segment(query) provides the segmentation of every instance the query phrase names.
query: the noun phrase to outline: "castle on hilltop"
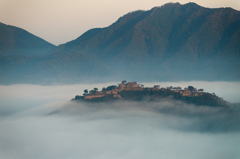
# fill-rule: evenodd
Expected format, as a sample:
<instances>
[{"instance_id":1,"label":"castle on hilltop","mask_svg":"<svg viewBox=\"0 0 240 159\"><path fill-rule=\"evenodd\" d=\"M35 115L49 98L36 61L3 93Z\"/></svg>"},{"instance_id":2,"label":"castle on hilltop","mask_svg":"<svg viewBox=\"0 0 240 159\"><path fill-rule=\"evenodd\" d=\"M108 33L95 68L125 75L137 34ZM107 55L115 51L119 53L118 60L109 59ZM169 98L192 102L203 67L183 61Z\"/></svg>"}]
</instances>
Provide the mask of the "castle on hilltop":
<instances>
[{"instance_id":1,"label":"castle on hilltop","mask_svg":"<svg viewBox=\"0 0 240 159\"><path fill-rule=\"evenodd\" d=\"M152 87L143 87L145 86L141 84L137 84L137 82L128 82L124 80L117 86L115 85L109 86L106 88L102 88L102 90L100 91L96 88L88 92L88 91L86 88L84 91L83 98L87 100L90 100L96 98L101 98L107 96L111 96L118 99L122 98L120 94L120 92L125 91L147 91L151 92L162 91L169 91L177 93L179 93L183 96L187 96L191 97L200 96L204 94L203 89L197 89L191 86L188 86L188 88L183 89L180 87L168 87L164 88L163 86L161 89L159 85L155 85Z\"/></svg>"}]
</instances>

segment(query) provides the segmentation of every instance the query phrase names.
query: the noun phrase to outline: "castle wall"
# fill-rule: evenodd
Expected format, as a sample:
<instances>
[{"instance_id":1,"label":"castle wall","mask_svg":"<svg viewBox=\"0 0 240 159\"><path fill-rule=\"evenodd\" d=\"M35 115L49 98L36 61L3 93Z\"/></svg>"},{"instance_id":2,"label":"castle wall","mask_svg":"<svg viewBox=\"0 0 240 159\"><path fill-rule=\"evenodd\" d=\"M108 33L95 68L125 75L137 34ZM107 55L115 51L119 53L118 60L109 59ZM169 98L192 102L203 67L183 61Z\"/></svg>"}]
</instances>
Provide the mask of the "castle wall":
<instances>
[{"instance_id":1,"label":"castle wall","mask_svg":"<svg viewBox=\"0 0 240 159\"><path fill-rule=\"evenodd\" d=\"M112 95L116 98L121 98L121 96L117 93L125 90L126 91L141 91L145 90L150 91L160 91L158 90L165 91L170 91L174 92L179 93L183 96L187 96L191 97L204 95L202 94L204 93L196 92L190 92L189 90L185 90L173 89L170 87L166 89L167 88L163 88L159 89L159 87L147 88L141 87L135 82L130 82L126 84L119 84L119 87L114 88L114 89L106 91L98 91L93 94L86 94L84 97L84 99L90 99L103 97L107 95ZM181 87L177 87L175 88L179 88Z\"/></svg>"},{"instance_id":2,"label":"castle wall","mask_svg":"<svg viewBox=\"0 0 240 159\"><path fill-rule=\"evenodd\" d=\"M138 87L126 87L128 88L124 88L123 90L132 91L140 91L144 90L144 88Z\"/></svg>"},{"instance_id":3,"label":"castle wall","mask_svg":"<svg viewBox=\"0 0 240 159\"><path fill-rule=\"evenodd\" d=\"M104 97L105 95L104 94L101 94L97 95L88 95L84 96L84 99L90 99Z\"/></svg>"},{"instance_id":4,"label":"castle wall","mask_svg":"<svg viewBox=\"0 0 240 159\"><path fill-rule=\"evenodd\" d=\"M119 92L116 90L112 90L110 91L106 91L106 94L117 94Z\"/></svg>"}]
</instances>

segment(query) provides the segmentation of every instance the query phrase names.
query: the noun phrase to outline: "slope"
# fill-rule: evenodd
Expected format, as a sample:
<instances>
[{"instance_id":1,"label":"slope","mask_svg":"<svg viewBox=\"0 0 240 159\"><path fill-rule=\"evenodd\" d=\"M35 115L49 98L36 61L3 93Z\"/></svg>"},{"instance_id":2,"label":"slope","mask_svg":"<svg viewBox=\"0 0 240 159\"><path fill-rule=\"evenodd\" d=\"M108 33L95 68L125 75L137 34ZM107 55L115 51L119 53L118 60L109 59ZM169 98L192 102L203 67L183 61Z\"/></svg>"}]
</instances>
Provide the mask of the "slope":
<instances>
[{"instance_id":1,"label":"slope","mask_svg":"<svg viewBox=\"0 0 240 159\"><path fill-rule=\"evenodd\" d=\"M20 28L0 23L0 56L15 55L24 55L29 56L44 55L48 52L55 47L55 46L40 38Z\"/></svg>"},{"instance_id":2,"label":"slope","mask_svg":"<svg viewBox=\"0 0 240 159\"><path fill-rule=\"evenodd\" d=\"M84 53L89 56L97 58L110 66L115 68L120 74L134 77L132 78L150 76L156 80L166 78L166 80L172 79L183 80L187 79L194 80L240 80L240 75L238 70L240 58L240 45L238 44L240 40L240 12L229 8L221 8L215 9L205 8L193 3L182 5L178 3L169 3L160 7L156 7L148 11L137 11L129 13L120 18L114 23L106 28L99 28L90 30L75 40L60 46L53 52L56 56L60 55L63 50L67 50L67 54L79 52Z\"/></svg>"}]
</instances>

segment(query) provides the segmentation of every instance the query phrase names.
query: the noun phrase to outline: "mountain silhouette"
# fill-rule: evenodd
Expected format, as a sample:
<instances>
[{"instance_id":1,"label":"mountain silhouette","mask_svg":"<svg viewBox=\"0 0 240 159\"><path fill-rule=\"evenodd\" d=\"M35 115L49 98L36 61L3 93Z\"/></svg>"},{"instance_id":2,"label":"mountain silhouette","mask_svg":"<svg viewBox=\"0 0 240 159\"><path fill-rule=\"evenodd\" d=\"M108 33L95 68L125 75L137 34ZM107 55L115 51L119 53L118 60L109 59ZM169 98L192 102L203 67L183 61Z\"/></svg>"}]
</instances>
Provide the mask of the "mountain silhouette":
<instances>
[{"instance_id":1,"label":"mountain silhouette","mask_svg":"<svg viewBox=\"0 0 240 159\"><path fill-rule=\"evenodd\" d=\"M53 54L57 55L74 53L79 52L83 53L91 57L95 57L103 62L108 64L118 72L126 74L141 75L145 76L148 71L149 76L154 75L158 79L163 77L179 79L183 77L187 79L210 79L214 80L219 79L235 79L240 77L239 71L240 47L239 43L240 39L240 12L229 8L225 8L211 9L202 7L194 3L190 3L183 5L176 3L169 3L160 7L156 7L148 11L137 11L129 13L120 18L114 23L108 27L92 29L88 31L75 40L59 46ZM158 70L159 74L155 74Z\"/></svg>"},{"instance_id":2,"label":"mountain silhouette","mask_svg":"<svg viewBox=\"0 0 240 159\"><path fill-rule=\"evenodd\" d=\"M182 5L178 3L168 3L160 7L155 7L147 11L137 11L131 12L121 17L113 24L105 28L99 28L91 29L76 39L65 44L60 45L53 49L44 57L26 60L23 64L26 68L34 65L28 73L31 74L31 79L50 81L55 80L59 82L72 82L74 83L84 81L109 81L122 79L144 81L168 81L191 80L240 80L240 47L239 43L240 39L240 12L230 8L220 8L214 9L202 7L194 3L189 3ZM24 80L28 75L21 78Z\"/></svg>"},{"instance_id":3,"label":"mountain silhouette","mask_svg":"<svg viewBox=\"0 0 240 159\"><path fill-rule=\"evenodd\" d=\"M0 23L0 56L16 55L20 55L35 56L44 55L56 46L28 32L27 31L17 27L3 24L4 23Z\"/></svg>"}]
</instances>

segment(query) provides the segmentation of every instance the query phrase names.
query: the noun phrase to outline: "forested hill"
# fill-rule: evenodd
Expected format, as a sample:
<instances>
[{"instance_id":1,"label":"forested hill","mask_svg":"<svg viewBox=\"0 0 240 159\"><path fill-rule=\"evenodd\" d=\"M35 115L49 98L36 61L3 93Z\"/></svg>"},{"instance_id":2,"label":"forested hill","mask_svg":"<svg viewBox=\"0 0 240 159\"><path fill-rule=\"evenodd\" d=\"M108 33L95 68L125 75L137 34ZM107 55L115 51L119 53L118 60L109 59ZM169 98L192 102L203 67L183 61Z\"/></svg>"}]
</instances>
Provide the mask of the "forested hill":
<instances>
[{"instance_id":1,"label":"forested hill","mask_svg":"<svg viewBox=\"0 0 240 159\"><path fill-rule=\"evenodd\" d=\"M240 47L239 43L240 39L240 12L230 8L220 8L214 9L202 7L194 3L189 3L182 5L178 3L169 3L159 7L155 7L147 11L135 11L127 14L121 17L113 24L105 28L99 28L91 29L76 39L67 43L54 48L43 57L38 58L20 57L6 57L0 58L0 82L5 82L16 83L20 82L35 83L76 83L90 81L96 82L103 81L105 82L123 79L143 81L171 81L194 80L213 80L240 81ZM22 48L28 48L30 43L24 42L28 36L19 36ZM7 40L1 40L0 45L8 44ZM45 44L50 48L53 46ZM14 47L19 51L19 47ZM10 34L5 38L11 37ZM10 42L9 44L16 44Z\"/></svg>"},{"instance_id":2,"label":"forested hill","mask_svg":"<svg viewBox=\"0 0 240 159\"><path fill-rule=\"evenodd\" d=\"M137 11L129 13L120 18L110 26L106 28L100 28L92 29L85 33L77 39L56 48L56 53L61 52L60 48L68 50L68 53L79 51L83 51L91 55L97 55L100 59L121 57L126 54L129 58L132 54L136 59L136 55L145 56L157 55L161 57L168 57L169 54L174 55L181 53L191 54L196 55L203 54L207 55L220 52L224 53L239 54L240 48L238 44L240 36L240 12L229 8L224 8L214 9L204 8L194 3L189 3L181 6L179 3L169 3L160 7L156 7L148 11Z\"/></svg>"},{"instance_id":3,"label":"forested hill","mask_svg":"<svg viewBox=\"0 0 240 159\"><path fill-rule=\"evenodd\" d=\"M23 29L13 26L8 25L1 23L0 24L0 56L17 55L37 56L46 54L52 49L56 46L30 33Z\"/></svg>"},{"instance_id":4,"label":"forested hill","mask_svg":"<svg viewBox=\"0 0 240 159\"><path fill-rule=\"evenodd\" d=\"M216 80L220 79L227 80L233 80L240 79L240 74L238 70L240 61L240 12L229 8L221 8L215 9L205 8L193 3L182 5L178 3L169 3L160 7L156 7L148 11L137 11L129 13L120 18L114 23L108 27L92 29L85 33L77 39L58 47L53 52L54 56L67 55L75 53L84 54L94 57L109 65L116 70L116 72L144 78L148 75L155 79L168 79L175 78L180 80L183 78L187 79Z\"/></svg>"}]
</instances>

